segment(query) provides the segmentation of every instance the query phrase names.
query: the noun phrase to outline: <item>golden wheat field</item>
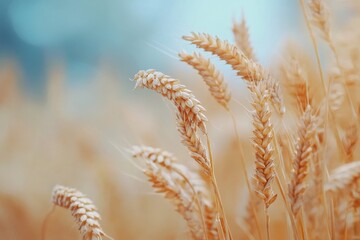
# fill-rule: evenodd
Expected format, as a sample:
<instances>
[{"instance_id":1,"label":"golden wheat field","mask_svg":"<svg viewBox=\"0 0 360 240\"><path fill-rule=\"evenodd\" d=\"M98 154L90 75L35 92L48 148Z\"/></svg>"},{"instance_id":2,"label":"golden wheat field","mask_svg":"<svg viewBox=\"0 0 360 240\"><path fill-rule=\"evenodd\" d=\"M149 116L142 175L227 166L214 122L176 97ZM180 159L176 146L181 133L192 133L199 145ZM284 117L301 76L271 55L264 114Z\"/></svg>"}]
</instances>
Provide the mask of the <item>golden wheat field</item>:
<instances>
[{"instance_id":1,"label":"golden wheat field","mask_svg":"<svg viewBox=\"0 0 360 240\"><path fill-rule=\"evenodd\" d=\"M266 65L260 63L246 16L232 21L232 39L201 32L191 32L178 38L188 44L188 49L176 49L177 53L167 53L177 59L178 64L166 72L161 69L139 69L131 79L118 79L115 68L106 60L99 63L91 80L85 87L71 87L65 79L66 63L54 60L48 67L45 91L45 101L39 101L24 91L19 81L22 71L15 57L0 63L0 239L39 239L43 240L72 239L96 240L103 239L245 239L258 240L296 239L360 239L360 156L358 144L360 117L360 4L358 0L337 1L315 0L299 0L297 5L304 27L295 39L284 39L275 56L271 56L271 63ZM233 75L223 74L224 67L232 71Z\"/></svg>"}]
</instances>

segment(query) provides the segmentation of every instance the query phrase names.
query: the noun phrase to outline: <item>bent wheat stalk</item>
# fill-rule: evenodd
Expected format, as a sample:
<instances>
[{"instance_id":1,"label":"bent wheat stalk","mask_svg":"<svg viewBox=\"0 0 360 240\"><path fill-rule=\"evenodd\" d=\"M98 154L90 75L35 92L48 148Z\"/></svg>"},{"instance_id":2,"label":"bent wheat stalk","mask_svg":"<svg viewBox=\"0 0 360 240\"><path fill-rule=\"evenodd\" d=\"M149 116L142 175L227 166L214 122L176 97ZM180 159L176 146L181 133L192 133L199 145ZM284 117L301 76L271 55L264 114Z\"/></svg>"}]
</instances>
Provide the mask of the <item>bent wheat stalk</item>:
<instances>
[{"instance_id":1,"label":"bent wheat stalk","mask_svg":"<svg viewBox=\"0 0 360 240\"><path fill-rule=\"evenodd\" d=\"M190 91L183 85L181 85L179 81L154 70L149 70L145 71L140 71L133 77L136 82L136 87L145 87L149 89L154 90L173 102L177 109L177 118L179 127L179 131L183 139L183 143L189 150L193 159L198 162L202 169L206 174L212 185L213 192L216 197L216 206L219 213L219 217L223 233L226 238L232 239L231 233L227 223L214 172L212 156L210 146L210 141L206 129L205 123L207 120L206 116L204 115L205 109ZM206 156L202 150L203 148L199 137L196 132L199 127L206 137L207 141L209 158Z\"/></svg>"},{"instance_id":2,"label":"bent wheat stalk","mask_svg":"<svg viewBox=\"0 0 360 240\"><path fill-rule=\"evenodd\" d=\"M149 89L153 90L172 101L177 108L179 112L183 113L185 118L184 120L190 125L194 124L202 130L202 132L206 133L205 123L207 120L206 116L204 115L205 109L186 86L180 84L179 80L174 79L160 72L151 69L145 71L141 70L133 77L136 82L136 87L145 87Z\"/></svg>"},{"instance_id":3,"label":"bent wheat stalk","mask_svg":"<svg viewBox=\"0 0 360 240\"><path fill-rule=\"evenodd\" d=\"M136 82L136 87L145 87L149 89L154 90L162 95L172 101L177 108L177 117L178 129L183 140L182 142L188 149L192 158L198 163L207 174L210 174L211 163L206 154L205 149L200 139L197 134L197 127L199 126L204 133L206 129L205 121L208 121L204 114L205 108L201 106L200 102L195 98L191 91L187 89L184 85L181 85L179 81L154 70L148 70L146 71L140 71L135 75L134 79Z\"/></svg>"}]
</instances>

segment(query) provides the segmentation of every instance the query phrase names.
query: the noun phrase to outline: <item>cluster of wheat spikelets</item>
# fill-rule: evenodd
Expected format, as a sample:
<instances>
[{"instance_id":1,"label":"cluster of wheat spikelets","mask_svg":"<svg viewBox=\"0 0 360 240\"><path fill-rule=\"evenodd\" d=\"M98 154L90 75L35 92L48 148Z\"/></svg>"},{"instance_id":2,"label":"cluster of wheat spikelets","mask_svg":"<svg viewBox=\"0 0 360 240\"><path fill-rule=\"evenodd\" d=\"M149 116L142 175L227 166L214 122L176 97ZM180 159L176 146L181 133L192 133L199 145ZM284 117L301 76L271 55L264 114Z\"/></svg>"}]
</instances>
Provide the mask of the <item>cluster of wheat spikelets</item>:
<instances>
[{"instance_id":1,"label":"cluster of wheat spikelets","mask_svg":"<svg viewBox=\"0 0 360 240\"><path fill-rule=\"evenodd\" d=\"M358 39L338 40L332 27L326 4L323 0L313 0L306 2L300 1L316 58L310 59L298 53L302 50L287 49L286 58L272 74L258 62L251 41L245 18L233 25L235 44L205 33L193 33L182 38L200 49L216 56L232 68L238 77L246 82L251 97L252 147L252 159L244 159L244 153L238 156L243 168L238 171L245 178L248 201L240 223L241 239L270 239L274 231L271 227L272 214L271 209L274 205L282 209L288 239L343 239L359 237L360 165L356 158L360 103L356 93L359 87L360 65ZM226 213L216 176L211 137L206 126L208 120L205 107L195 96L192 91L178 80L153 69L139 71L134 77L135 87L151 89L171 102L175 110L176 126L181 138L181 142L187 149L191 158L197 163L197 168L193 169L177 160L174 155L161 149L147 146L134 146L129 150L133 158L144 160L143 171L154 190L170 201L184 220L193 239L237 239ZM182 51L178 57L198 72L214 98L234 120L234 133L239 154L244 152L234 115L230 90L222 74L210 60L197 51L191 54ZM55 187L53 199L54 204L70 209L85 239L99 239L106 236L98 222L99 216L91 202L76 190L63 187ZM328 47L330 60L325 70L320 60L318 48L320 44ZM245 162L253 162L251 174L245 167ZM286 127L287 121L296 122L297 128Z\"/></svg>"},{"instance_id":2,"label":"cluster of wheat spikelets","mask_svg":"<svg viewBox=\"0 0 360 240\"><path fill-rule=\"evenodd\" d=\"M257 60L252 47L245 18L239 23L234 22L233 31L236 45L205 33L193 33L182 38L203 50L211 53L230 65L239 77L247 82L252 97L253 123L254 169L251 180L245 173L249 194L248 212L243 219L243 238L271 238L269 207L277 200L282 201L287 217L289 238L300 239L313 239L340 238L350 236L357 237L358 213L357 208L359 169L360 164L353 159L357 141L358 113L356 106L360 106L350 91L357 83L349 82L350 74L353 75L358 61L348 56L340 56L341 46L336 44L326 4L323 0L313 0L306 3L300 1L312 41L318 67L315 79L310 79L307 63L295 54L289 54L290 59L279 66L279 75L271 76ZM233 239L232 231L227 223L216 182L210 142L206 131L197 131L199 118L190 121L188 116L198 112L197 107L204 113L205 110L189 91L180 82L152 69L135 74L136 86L144 87L156 91L175 103L177 110L177 120L180 134L191 155L199 164L205 174L202 178L205 183L203 187L208 189L210 199L203 199L203 194L194 190L198 179L186 177L186 183L194 188L193 204L198 206L192 217L198 217L196 235L194 235L194 219L185 217L185 213L180 212L188 223L190 231L195 239ZM182 51L179 56L181 60L195 69L203 79L211 94L221 106L231 113L231 95L222 75L211 61L196 51L190 55ZM326 71L321 65L318 49L321 39L327 44L335 61ZM169 184L160 191L167 197L171 196L176 198L175 206L186 204L186 194L175 185ZM272 122L287 120L287 114L297 119L298 130L282 129L275 129ZM153 176L150 180L156 190L159 186L155 178L165 178L164 173L156 169L148 167L144 174ZM344 124L337 116L339 108L347 108L346 113L350 121ZM327 152L334 141L338 159L329 161ZM151 158L151 154L135 154L144 158L148 166L154 164L159 156ZM208 201L213 202L213 218L209 219L204 211ZM342 63L341 58L348 57L353 67L352 71ZM176 171L166 168L171 171L166 176L176 182ZM342 165L327 176L329 169L334 167L330 162ZM201 141L204 136L207 141L207 149ZM352 211L353 217L351 221L346 218ZM317 221L325 217L322 227ZM265 215L261 217L261 201ZM320 40L316 37L315 32L320 32ZM343 205L352 206L353 208L344 209ZM176 191L176 195L168 193L168 191ZM209 224L207 220L213 220L213 224ZM216 222L221 223L214 229ZM349 44L354 44L352 38ZM324 89L316 91L319 87ZM340 192L345 195L339 196Z\"/></svg>"}]
</instances>

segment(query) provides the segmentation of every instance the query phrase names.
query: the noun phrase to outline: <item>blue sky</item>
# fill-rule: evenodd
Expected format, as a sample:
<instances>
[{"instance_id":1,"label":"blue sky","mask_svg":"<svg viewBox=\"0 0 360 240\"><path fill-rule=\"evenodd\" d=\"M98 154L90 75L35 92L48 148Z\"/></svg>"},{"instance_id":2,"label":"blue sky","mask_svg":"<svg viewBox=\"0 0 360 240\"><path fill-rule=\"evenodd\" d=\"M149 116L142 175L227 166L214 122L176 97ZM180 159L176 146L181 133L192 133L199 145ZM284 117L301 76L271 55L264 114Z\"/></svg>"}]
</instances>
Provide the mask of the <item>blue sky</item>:
<instances>
[{"instance_id":1,"label":"blue sky","mask_svg":"<svg viewBox=\"0 0 360 240\"><path fill-rule=\"evenodd\" d=\"M267 63L276 52L283 39L288 35L297 31L299 19L297 1L279 0L231 0L225 1L185 0L179 1L157 0L145 1L135 0L129 1L107 0L0 0L0 59L4 59L10 56L18 61L23 71L23 80L28 88L35 90L41 87L45 80L48 59L59 57L65 61L69 81L74 81L78 78L92 75L95 68L103 58L110 60L126 78L131 76L138 68L168 68L174 62L152 46L160 47L168 52L172 51L176 52L189 47L187 43L181 40L181 36L192 31L207 32L219 36L224 39L232 40L231 27L232 19L240 19L243 13L247 18L254 48L260 61Z\"/></svg>"}]
</instances>

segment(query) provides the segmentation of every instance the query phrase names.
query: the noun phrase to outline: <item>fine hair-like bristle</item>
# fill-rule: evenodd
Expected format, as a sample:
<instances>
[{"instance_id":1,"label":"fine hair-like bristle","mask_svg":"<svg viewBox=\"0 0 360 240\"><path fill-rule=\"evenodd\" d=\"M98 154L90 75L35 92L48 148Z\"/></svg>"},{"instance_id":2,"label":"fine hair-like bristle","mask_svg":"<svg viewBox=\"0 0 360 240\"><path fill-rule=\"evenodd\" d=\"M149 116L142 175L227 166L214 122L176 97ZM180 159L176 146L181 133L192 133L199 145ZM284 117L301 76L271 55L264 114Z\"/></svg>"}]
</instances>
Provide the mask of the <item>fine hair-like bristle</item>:
<instances>
[{"instance_id":1,"label":"fine hair-like bristle","mask_svg":"<svg viewBox=\"0 0 360 240\"><path fill-rule=\"evenodd\" d=\"M220 72L216 70L215 66L211 63L210 59L205 58L205 57L198 53L188 54L185 52L181 52L179 55L181 61L185 62L191 66L198 71L199 75L201 76L208 87L210 92L217 102L225 108L228 109L229 107L228 105L231 98L230 91L224 81L224 77Z\"/></svg>"},{"instance_id":2,"label":"fine hair-like bristle","mask_svg":"<svg viewBox=\"0 0 360 240\"><path fill-rule=\"evenodd\" d=\"M73 188L65 187L60 185L56 185L53 190L52 197L52 201L55 205L71 210L72 215L75 219L76 223L78 224L79 228L84 240L98 240L103 239L104 236L108 236L103 232L99 222L100 216L91 200L83 194L77 190Z\"/></svg>"}]
</instances>

